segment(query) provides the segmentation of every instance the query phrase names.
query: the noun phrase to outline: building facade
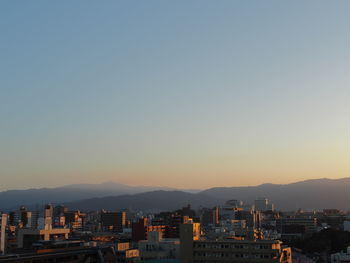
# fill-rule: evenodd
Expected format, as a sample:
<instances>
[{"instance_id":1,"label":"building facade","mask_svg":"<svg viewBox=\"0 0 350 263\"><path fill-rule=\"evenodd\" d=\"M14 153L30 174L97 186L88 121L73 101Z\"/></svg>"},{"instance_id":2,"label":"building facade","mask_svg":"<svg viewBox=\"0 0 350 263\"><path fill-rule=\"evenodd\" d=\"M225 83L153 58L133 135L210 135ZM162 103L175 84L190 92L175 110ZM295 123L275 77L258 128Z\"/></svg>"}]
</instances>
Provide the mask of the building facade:
<instances>
[{"instance_id":1,"label":"building facade","mask_svg":"<svg viewBox=\"0 0 350 263\"><path fill-rule=\"evenodd\" d=\"M201 239L200 234L199 226L195 224L182 224L180 230L180 257L182 263L216 263L220 262L245 263L292 263L291 249L282 247L282 242L277 240L239 240L233 239L213 240Z\"/></svg>"}]
</instances>

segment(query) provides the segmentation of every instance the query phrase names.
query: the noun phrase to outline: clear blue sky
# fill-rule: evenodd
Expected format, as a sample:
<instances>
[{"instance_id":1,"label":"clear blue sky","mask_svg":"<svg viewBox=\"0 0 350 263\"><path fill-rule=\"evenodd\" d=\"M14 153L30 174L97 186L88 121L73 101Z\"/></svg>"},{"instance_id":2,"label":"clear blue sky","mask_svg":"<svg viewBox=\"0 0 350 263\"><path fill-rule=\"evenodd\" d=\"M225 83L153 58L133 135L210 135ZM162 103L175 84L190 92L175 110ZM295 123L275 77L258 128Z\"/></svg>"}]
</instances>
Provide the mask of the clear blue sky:
<instances>
[{"instance_id":1,"label":"clear blue sky","mask_svg":"<svg viewBox=\"0 0 350 263\"><path fill-rule=\"evenodd\" d=\"M2 0L0 6L0 189L54 186L75 183L94 183L114 181L137 185L161 185L196 188L230 185L253 185L265 182L285 183L303 179L325 177L336 178L350 175L350 84L350 26L350 1L204 1L32 1Z\"/></svg>"}]
</instances>

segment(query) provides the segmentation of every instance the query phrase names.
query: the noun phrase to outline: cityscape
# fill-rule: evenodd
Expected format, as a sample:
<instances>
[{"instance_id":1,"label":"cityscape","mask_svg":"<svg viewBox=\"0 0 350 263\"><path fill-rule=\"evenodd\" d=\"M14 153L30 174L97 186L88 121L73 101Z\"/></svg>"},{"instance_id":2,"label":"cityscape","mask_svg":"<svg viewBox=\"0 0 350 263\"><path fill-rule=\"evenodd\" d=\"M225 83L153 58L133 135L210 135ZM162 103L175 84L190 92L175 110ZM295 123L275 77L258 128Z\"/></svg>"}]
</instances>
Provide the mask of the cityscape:
<instances>
[{"instance_id":1,"label":"cityscape","mask_svg":"<svg viewBox=\"0 0 350 263\"><path fill-rule=\"evenodd\" d=\"M168 211L157 208L154 198L154 208L136 209L124 202L125 208L113 211L103 209L95 210L73 210L62 204L52 204L24 206L2 212L1 217L0 240L1 262L147 262L181 263L230 262L279 262L283 263L302 262L348 262L350 257L350 222L350 211L333 208L318 210L305 210L301 209L290 211L282 210L275 206L274 201L263 197L258 197L250 203L235 199L227 200L212 207L186 205L177 209Z\"/></svg>"},{"instance_id":2,"label":"cityscape","mask_svg":"<svg viewBox=\"0 0 350 263\"><path fill-rule=\"evenodd\" d=\"M270 0L73 0L0 0L0 263L334 263L350 263L350 33L350 0L294 0L290 1Z\"/></svg>"}]
</instances>

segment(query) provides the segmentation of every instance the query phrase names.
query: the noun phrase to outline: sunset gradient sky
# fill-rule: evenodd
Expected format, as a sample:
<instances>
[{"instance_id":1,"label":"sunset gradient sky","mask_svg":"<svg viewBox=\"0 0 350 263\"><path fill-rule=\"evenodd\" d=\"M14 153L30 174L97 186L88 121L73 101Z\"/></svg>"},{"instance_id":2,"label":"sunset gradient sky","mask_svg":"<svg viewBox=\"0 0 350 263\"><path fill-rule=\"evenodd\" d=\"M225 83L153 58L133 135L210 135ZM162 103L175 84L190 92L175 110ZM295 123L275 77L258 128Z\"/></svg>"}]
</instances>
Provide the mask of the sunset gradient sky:
<instances>
[{"instance_id":1,"label":"sunset gradient sky","mask_svg":"<svg viewBox=\"0 0 350 263\"><path fill-rule=\"evenodd\" d=\"M337 178L350 176L350 1L297 0L293 1L223 1L202 0L194 1L128 1L30 1L2 0L0 7L0 190L7 189L64 185L72 183L95 183L113 181L135 185L154 185L193 188L221 186L255 185L266 182L284 183L313 178Z\"/></svg>"}]
</instances>

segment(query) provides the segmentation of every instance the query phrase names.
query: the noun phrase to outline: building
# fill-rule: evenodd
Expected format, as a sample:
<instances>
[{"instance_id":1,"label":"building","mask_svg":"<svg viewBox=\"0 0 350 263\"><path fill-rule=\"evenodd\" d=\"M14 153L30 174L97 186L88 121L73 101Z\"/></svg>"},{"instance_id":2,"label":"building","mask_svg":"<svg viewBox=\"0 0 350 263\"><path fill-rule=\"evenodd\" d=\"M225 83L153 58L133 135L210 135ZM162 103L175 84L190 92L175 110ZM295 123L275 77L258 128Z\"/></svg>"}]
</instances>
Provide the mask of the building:
<instances>
[{"instance_id":1,"label":"building","mask_svg":"<svg viewBox=\"0 0 350 263\"><path fill-rule=\"evenodd\" d=\"M317 231L317 219L312 217L313 218L282 218L276 219L276 230L280 233L283 240L292 240L296 238L299 238L305 235L309 235Z\"/></svg>"},{"instance_id":2,"label":"building","mask_svg":"<svg viewBox=\"0 0 350 263\"><path fill-rule=\"evenodd\" d=\"M141 260L151 260L172 259L179 259L180 253L180 239L163 239L161 233L156 231L148 232L148 240L142 240L138 242L138 247L140 254Z\"/></svg>"},{"instance_id":3,"label":"building","mask_svg":"<svg viewBox=\"0 0 350 263\"><path fill-rule=\"evenodd\" d=\"M140 261L140 259L139 250L135 249L129 249L127 250L117 251L116 254L117 261L115 262L122 263L131 263Z\"/></svg>"},{"instance_id":4,"label":"building","mask_svg":"<svg viewBox=\"0 0 350 263\"><path fill-rule=\"evenodd\" d=\"M146 240L148 239L147 234L148 236L148 219L146 218L141 218L136 222L132 222L132 240L133 242L137 242L141 240Z\"/></svg>"},{"instance_id":5,"label":"building","mask_svg":"<svg viewBox=\"0 0 350 263\"><path fill-rule=\"evenodd\" d=\"M324 209L322 218L320 218L321 223L325 223L334 229L339 229L339 230L343 229L343 221L347 220L345 214L341 211L337 209Z\"/></svg>"},{"instance_id":6,"label":"building","mask_svg":"<svg viewBox=\"0 0 350 263\"><path fill-rule=\"evenodd\" d=\"M164 225L149 225L149 222L147 218L142 218L137 221L139 222L133 222L132 225L132 241L134 242L138 242L141 240L148 240L148 233L151 232L155 232L155 231L160 233L163 238L167 229L168 228Z\"/></svg>"},{"instance_id":7,"label":"building","mask_svg":"<svg viewBox=\"0 0 350 263\"><path fill-rule=\"evenodd\" d=\"M38 229L34 229L20 228L22 229L18 229L17 236L17 247L20 248L30 248L34 242L39 241L58 240L62 240L67 239L70 232L70 229L62 228Z\"/></svg>"},{"instance_id":8,"label":"building","mask_svg":"<svg viewBox=\"0 0 350 263\"><path fill-rule=\"evenodd\" d=\"M350 246L348 246L346 250L347 251L344 251L337 253L331 255L331 263L346 263L350 262Z\"/></svg>"},{"instance_id":9,"label":"building","mask_svg":"<svg viewBox=\"0 0 350 263\"><path fill-rule=\"evenodd\" d=\"M64 213L68 212L68 208L63 206L64 205L58 205L54 207L53 212L53 216L55 217L59 217L64 215Z\"/></svg>"},{"instance_id":10,"label":"building","mask_svg":"<svg viewBox=\"0 0 350 263\"><path fill-rule=\"evenodd\" d=\"M29 211L31 212L27 212L27 216L28 220L26 227L29 228L36 228L38 227L38 223L39 213L38 211Z\"/></svg>"},{"instance_id":11,"label":"building","mask_svg":"<svg viewBox=\"0 0 350 263\"><path fill-rule=\"evenodd\" d=\"M61 227L66 224L70 229L80 231L84 229L85 223L86 214L79 211L67 211L65 212L64 213L64 218L61 217L63 216L56 217L57 222L55 223L57 224Z\"/></svg>"},{"instance_id":12,"label":"building","mask_svg":"<svg viewBox=\"0 0 350 263\"><path fill-rule=\"evenodd\" d=\"M19 210L20 211L13 211L9 213L9 225L14 226L16 226L20 228L36 228L38 227L37 223L39 215L39 211L28 211L26 207L22 206L21 206Z\"/></svg>"},{"instance_id":13,"label":"building","mask_svg":"<svg viewBox=\"0 0 350 263\"><path fill-rule=\"evenodd\" d=\"M7 214L2 214L0 218L1 222L0 220L0 254L4 254L6 253L7 243L7 232L8 216Z\"/></svg>"},{"instance_id":14,"label":"building","mask_svg":"<svg viewBox=\"0 0 350 263\"><path fill-rule=\"evenodd\" d=\"M166 226L166 229L164 233L164 237L167 238L179 238L179 226L182 224L186 223L190 220L192 220L189 216L181 214L184 212L178 213L180 212L161 212L160 214L156 215L156 216L152 221L152 226ZM186 208L181 209L183 210L177 210L179 211L186 210L190 209L188 207Z\"/></svg>"},{"instance_id":15,"label":"building","mask_svg":"<svg viewBox=\"0 0 350 263\"><path fill-rule=\"evenodd\" d=\"M245 220L246 222L247 227L252 228L256 228L260 229L261 227L262 215L260 211L250 211L242 210L238 210L236 211L235 212L234 219L237 220Z\"/></svg>"},{"instance_id":16,"label":"building","mask_svg":"<svg viewBox=\"0 0 350 263\"><path fill-rule=\"evenodd\" d=\"M194 253L193 249L194 247L194 242L199 240L200 239L201 231L200 224L198 223L186 223L188 224L184 224L180 225L180 259L181 263L194 263L193 257Z\"/></svg>"},{"instance_id":17,"label":"building","mask_svg":"<svg viewBox=\"0 0 350 263\"><path fill-rule=\"evenodd\" d=\"M216 207L212 209L204 209L201 216L201 224L205 226L210 225L214 225L214 226L219 224L219 211L218 207Z\"/></svg>"},{"instance_id":18,"label":"building","mask_svg":"<svg viewBox=\"0 0 350 263\"><path fill-rule=\"evenodd\" d=\"M115 262L122 263L132 263L140 261L140 254L138 249L134 249L130 248L130 244L126 242L122 243L118 243L116 246L116 253L115 251L117 261Z\"/></svg>"},{"instance_id":19,"label":"building","mask_svg":"<svg viewBox=\"0 0 350 263\"><path fill-rule=\"evenodd\" d=\"M23 206L21 206L20 209L20 221L21 227L27 227L28 219L28 217L31 217L31 213L27 211L27 208Z\"/></svg>"},{"instance_id":20,"label":"building","mask_svg":"<svg viewBox=\"0 0 350 263\"><path fill-rule=\"evenodd\" d=\"M47 204L44 209L44 227L47 228L51 228L53 224L53 205L49 204Z\"/></svg>"},{"instance_id":21,"label":"building","mask_svg":"<svg viewBox=\"0 0 350 263\"><path fill-rule=\"evenodd\" d=\"M56 217L55 215L53 222L53 227L56 228L61 228L65 227L66 223L66 218L63 214L63 216L58 216ZM73 224L73 225L72 229L76 229L73 227L77 227L77 229L79 229L83 228L83 222L84 224L83 220L79 220L78 223L79 224Z\"/></svg>"},{"instance_id":22,"label":"building","mask_svg":"<svg viewBox=\"0 0 350 263\"><path fill-rule=\"evenodd\" d=\"M229 239L215 240L201 239L200 234L199 225L195 224L182 224L180 230L180 257L182 263L215 263L220 262L243 263L245 262L254 263L262 262L260 263L292 263L291 248L282 248L282 242L277 240L245 240Z\"/></svg>"},{"instance_id":23,"label":"building","mask_svg":"<svg viewBox=\"0 0 350 263\"><path fill-rule=\"evenodd\" d=\"M123 228L125 227L126 223L126 212L113 212L101 211L101 221L102 227L106 230L107 230L120 233L123 232Z\"/></svg>"}]
</instances>

